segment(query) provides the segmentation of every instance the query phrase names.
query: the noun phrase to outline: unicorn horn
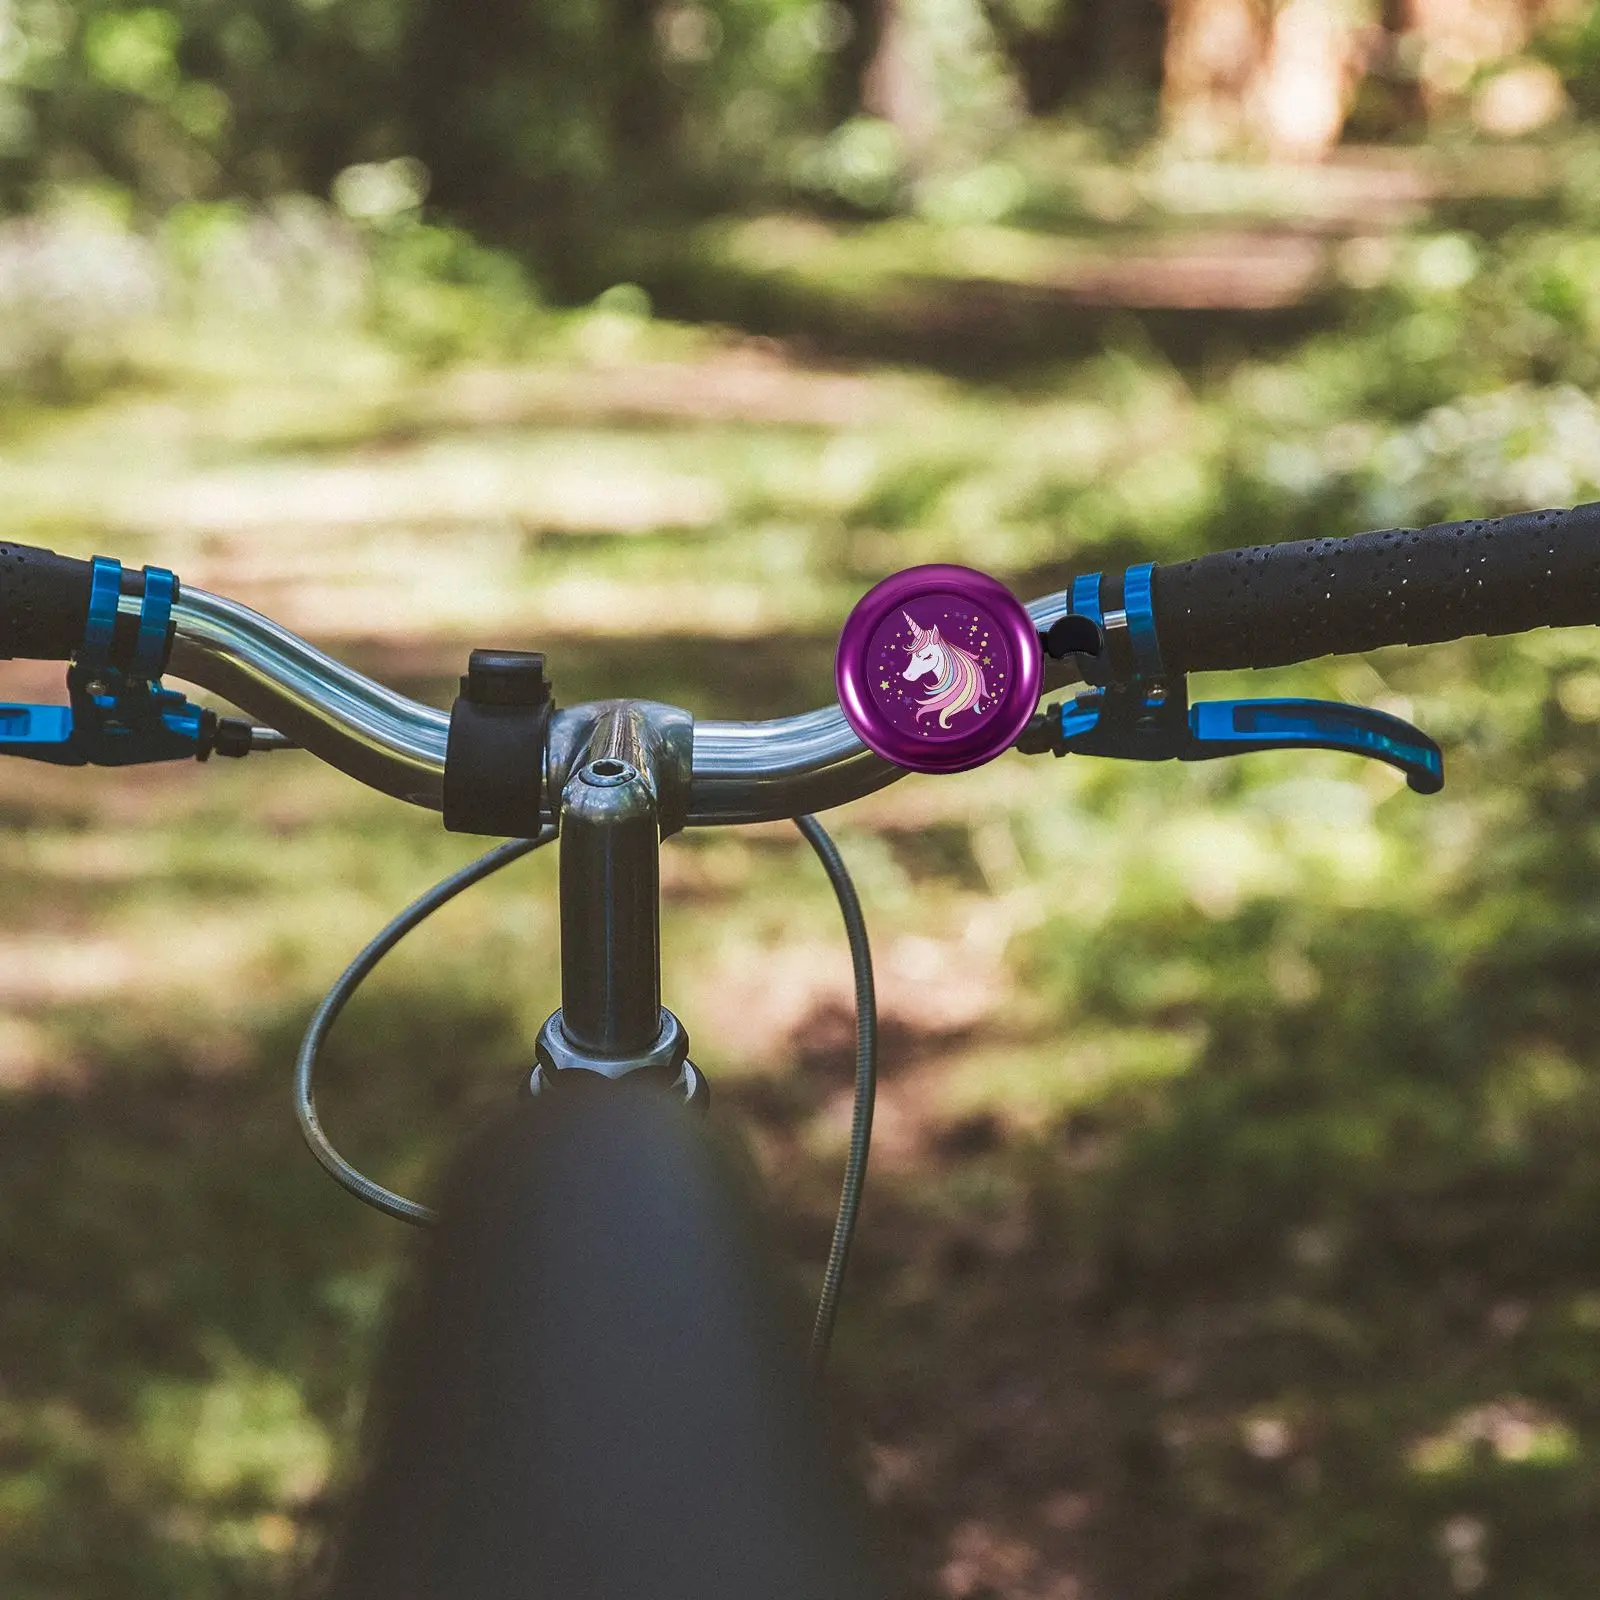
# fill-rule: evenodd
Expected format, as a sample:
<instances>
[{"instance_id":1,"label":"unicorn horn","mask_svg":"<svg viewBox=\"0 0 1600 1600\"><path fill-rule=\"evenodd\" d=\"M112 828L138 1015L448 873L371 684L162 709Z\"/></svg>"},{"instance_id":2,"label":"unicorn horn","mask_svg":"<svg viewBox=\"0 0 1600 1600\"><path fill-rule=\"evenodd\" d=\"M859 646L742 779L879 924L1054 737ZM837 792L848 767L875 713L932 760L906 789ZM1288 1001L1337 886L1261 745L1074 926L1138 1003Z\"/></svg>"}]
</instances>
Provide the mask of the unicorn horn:
<instances>
[{"instance_id":1,"label":"unicorn horn","mask_svg":"<svg viewBox=\"0 0 1600 1600\"><path fill-rule=\"evenodd\" d=\"M902 613L912 628L917 634L921 634L924 630L916 623L915 619L911 618L909 612L903 610Z\"/></svg>"}]
</instances>

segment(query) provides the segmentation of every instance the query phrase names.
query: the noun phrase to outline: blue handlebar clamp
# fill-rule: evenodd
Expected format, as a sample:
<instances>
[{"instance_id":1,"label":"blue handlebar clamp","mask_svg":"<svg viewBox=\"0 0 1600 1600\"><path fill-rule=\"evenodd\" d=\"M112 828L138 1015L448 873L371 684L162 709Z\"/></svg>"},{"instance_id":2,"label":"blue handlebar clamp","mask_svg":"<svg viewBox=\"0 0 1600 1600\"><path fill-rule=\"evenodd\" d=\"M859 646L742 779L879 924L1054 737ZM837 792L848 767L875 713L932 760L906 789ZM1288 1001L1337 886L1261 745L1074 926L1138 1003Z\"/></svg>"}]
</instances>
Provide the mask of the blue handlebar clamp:
<instances>
[{"instance_id":1,"label":"blue handlebar clamp","mask_svg":"<svg viewBox=\"0 0 1600 1600\"><path fill-rule=\"evenodd\" d=\"M1095 685L1070 701L1049 705L1016 743L1025 752L1079 753L1137 760L1205 760L1269 749L1318 748L1343 751L1382 761L1402 771L1411 790L1427 795L1443 788L1442 753L1436 743L1410 723L1383 712L1342 703L1290 698L1189 703L1185 676L1163 671L1154 617L1152 566L1144 563L1125 572L1122 610L1104 610L1100 573L1077 578L1070 593L1069 614L1086 617L1101 628L1109 646L1102 657L1086 663L1094 673Z\"/></svg>"},{"instance_id":2,"label":"blue handlebar clamp","mask_svg":"<svg viewBox=\"0 0 1600 1600\"><path fill-rule=\"evenodd\" d=\"M218 733L225 725L214 713L161 686L160 676L170 641L172 608L178 580L166 569L144 568L142 587L126 595L123 569L117 561L97 556L94 560L84 638L67 673L68 706L0 704L0 754L65 766L122 766L186 759L204 760L218 747ZM226 753L244 753L236 739L223 743Z\"/></svg>"}]
</instances>

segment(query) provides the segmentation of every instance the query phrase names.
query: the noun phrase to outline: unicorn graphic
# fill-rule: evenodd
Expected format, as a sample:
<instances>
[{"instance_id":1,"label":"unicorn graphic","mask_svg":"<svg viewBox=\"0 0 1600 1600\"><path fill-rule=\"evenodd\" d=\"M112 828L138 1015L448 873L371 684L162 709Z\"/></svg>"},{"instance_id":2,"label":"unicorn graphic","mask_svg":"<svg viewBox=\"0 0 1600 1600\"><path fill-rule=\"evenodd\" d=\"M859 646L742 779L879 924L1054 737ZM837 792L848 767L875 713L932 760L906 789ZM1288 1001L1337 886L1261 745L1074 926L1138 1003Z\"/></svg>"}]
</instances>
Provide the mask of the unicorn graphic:
<instances>
[{"instance_id":1,"label":"unicorn graphic","mask_svg":"<svg viewBox=\"0 0 1600 1600\"><path fill-rule=\"evenodd\" d=\"M904 681L915 682L933 673L937 679L916 710L917 720L937 712L940 729L948 729L952 715L968 710L977 711L990 692L979 659L962 647L944 640L937 625L924 630L907 611L902 611L913 631L913 641L907 648L912 657L903 674Z\"/></svg>"}]
</instances>

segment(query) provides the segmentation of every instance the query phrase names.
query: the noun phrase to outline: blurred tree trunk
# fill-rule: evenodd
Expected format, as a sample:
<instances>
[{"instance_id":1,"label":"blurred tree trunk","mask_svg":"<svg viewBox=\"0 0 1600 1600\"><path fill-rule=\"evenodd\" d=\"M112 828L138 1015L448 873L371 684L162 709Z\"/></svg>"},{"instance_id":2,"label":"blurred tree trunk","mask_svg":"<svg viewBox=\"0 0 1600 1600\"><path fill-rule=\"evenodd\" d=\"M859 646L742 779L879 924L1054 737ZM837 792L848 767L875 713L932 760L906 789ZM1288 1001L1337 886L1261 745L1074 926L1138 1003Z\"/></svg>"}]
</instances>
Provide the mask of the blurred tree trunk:
<instances>
[{"instance_id":1,"label":"blurred tree trunk","mask_svg":"<svg viewBox=\"0 0 1600 1600\"><path fill-rule=\"evenodd\" d=\"M1318 159L1336 146L1372 48L1372 33L1360 8L1338 0L1171 0L1163 69L1162 110L1168 132L1181 146L1205 155L1256 145L1276 159Z\"/></svg>"},{"instance_id":2,"label":"blurred tree trunk","mask_svg":"<svg viewBox=\"0 0 1600 1600\"><path fill-rule=\"evenodd\" d=\"M468 214L501 196L489 194L483 167L466 129L464 112L507 59L516 57L530 42L531 29L517 0L464 0L456 7L424 2L418 9L404 81L410 97L406 112L414 150L428 166L432 179L431 198L446 211Z\"/></svg>"},{"instance_id":3,"label":"blurred tree trunk","mask_svg":"<svg viewBox=\"0 0 1600 1600\"><path fill-rule=\"evenodd\" d=\"M1268 151L1277 159L1314 160L1326 156L1338 143L1372 49L1373 36L1360 9L1339 0L1287 0L1273 17L1270 46L1258 80L1256 113Z\"/></svg>"},{"instance_id":4,"label":"blurred tree trunk","mask_svg":"<svg viewBox=\"0 0 1600 1600\"><path fill-rule=\"evenodd\" d=\"M863 78L862 101L863 109L895 126L913 163L927 150L938 130L939 117L932 62L915 25L907 0L879 0L876 49Z\"/></svg>"},{"instance_id":5,"label":"blurred tree trunk","mask_svg":"<svg viewBox=\"0 0 1600 1600\"><path fill-rule=\"evenodd\" d=\"M1390 136L1421 125L1426 118L1419 77L1407 57L1406 46L1414 0L1382 0L1379 35L1373 65L1377 69L1370 81L1382 105L1381 127L1377 131Z\"/></svg>"},{"instance_id":6,"label":"blurred tree trunk","mask_svg":"<svg viewBox=\"0 0 1600 1600\"><path fill-rule=\"evenodd\" d=\"M615 74L611 115L613 143L629 169L657 167L669 162L675 123L656 30L657 0L611 0L609 36L615 43Z\"/></svg>"},{"instance_id":7,"label":"blurred tree trunk","mask_svg":"<svg viewBox=\"0 0 1600 1600\"><path fill-rule=\"evenodd\" d=\"M1248 142L1252 129L1252 104L1256 84L1271 46L1272 28L1270 0L1170 0L1168 26L1163 57L1162 114L1168 134L1181 146L1198 154L1215 154Z\"/></svg>"},{"instance_id":8,"label":"blurred tree trunk","mask_svg":"<svg viewBox=\"0 0 1600 1600\"><path fill-rule=\"evenodd\" d=\"M1167 0L1063 0L1045 17L1023 17L1014 1L989 0L988 15L1018 76L1030 114L1043 116L1060 110L1075 97L1106 87L1130 87L1153 96L1159 93Z\"/></svg>"},{"instance_id":9,"label":"blurred tree trunk","mask_svg":"<svg viewBox=\"0 0 1600 1600\"><path fill-rule=\"evenodd\" d=\"M849 34L842 47L835 53L825 87L828 126L836 127L865 110L869 71L879 51L883 24L887 20L882 0L840 0L849 19Z\"/></svg>"},{"instance_id":10,"label":"blurred tree trunk","mask_svg":"<svg viewBox=\"0 0 1600 1600\"><path fill-rule=\"evenodd\" d=\"M863 81L863 106L898 129L911 172L928 172L939 165L984 159L1017 121L1022 97L983 0L883 0L877 49Z\"/></svg>"},{"instance_id":11,"label":"blurred tree trunk","mask_svg":"<svg viewBox=\"0 0 1600 1600\"><path fill-rule=\"evenodd\" d=\"M1084 15L1089 36L1084 58L1096 80L1119 78L1125 82L1147 84L1152 91L1159 89L1161 58L1166 26L1164 0L1096 0L1076 8Z\"/></svg>"},{"instance_id":12,"label":"blurred tree trunk","mask_svg":"<svg viewBox=\"0 0 1600 1600\"><path fill-rule=\"evenodd\" d=\"M1514 55L1525 49L1537 20L1550 8L1546 0L1405 0L1405 27L1414 44L1422 96L1431 113L1459 98L1476 72L1485 65Z\"/></svg>"}]
</instances>

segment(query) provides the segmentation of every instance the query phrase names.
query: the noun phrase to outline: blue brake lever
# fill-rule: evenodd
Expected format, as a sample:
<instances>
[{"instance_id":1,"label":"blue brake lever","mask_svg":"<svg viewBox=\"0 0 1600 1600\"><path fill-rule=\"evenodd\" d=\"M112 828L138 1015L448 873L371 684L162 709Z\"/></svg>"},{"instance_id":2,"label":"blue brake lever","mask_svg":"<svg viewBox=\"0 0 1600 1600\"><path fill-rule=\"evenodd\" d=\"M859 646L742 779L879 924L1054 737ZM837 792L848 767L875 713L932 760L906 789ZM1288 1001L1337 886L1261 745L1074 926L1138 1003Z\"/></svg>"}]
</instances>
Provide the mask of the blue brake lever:
<instances>
[{"instance_id":1,"label":"blue brake lever","mask_svg":"<svg viewBox=\"0 0 1600 1600\"><path fill-rule=\"evenodd\" d=\"M1383 761L1404 773L1409 787L1419 794L1437 793L1444 786L1442 754L1437 744L1412 724L1381 711L1335 702L1289 698L1252 701L1197 702L1188 712L1189 748L1178 753L1181 760L1202 760L1257 750L1284 748L1320 748L1345 751Z\"/></svg>"},{"instance_id":2,"label":"blue brake lever","mask_svg":"<svg viewBox=\"0 0 1600 1600\"><path fill-rule=\"evenodd\" d=\"M1085 662L1095 686L1068 702L1051 705L1017 743L1023 751L1094 754L1124 759L1196 761L1277 748L1324 748L1378 759L1402 771L1411 790L1428 795L1443 788L1442 753L1436 743L1410 723L1383 712L1346 704L1305 699L1270 699L1189 703L1183 674L1168 675L1162 664L1153 615L1151 565L1130 568L1124 578L1124 610L1103 612L1098 573L1077 579L1071 593L1070 614L1093 620L1104 638L1115 632L1125 635L1126 659L1090 658Z\"/></svg>"},{"instance_id":3,"label":"blue brake lever","mask_svg":"<svg viewBox=\"0 0 1600 1600\"><path fill-rule=\"evenodd\" d=\"M177 692L162 688L160 683L126 678L114 669L91 670L77 665L68 671L69 706L0 704L0 754L64 766L122 766L185 759L204 759L212 751L218 719Z\"/></svg>"},{"instance_id":4,"label":"blue brake lever","mask_svg":"<svg viewBox=\"0 0 1600 1600\"><path fill-rule=\"evenodd\" d=\"M0 754L50 761L60 764L82 764L52 753L65 751L70 747L73 729L72 711L69 707L56 705L0 704Z\"/></svg>"},{"instance_id":5,"label":"blue brake lever","mask_svg":"<svg viewBox=\"0 0 1600 1600\"><path fill-rule=\"evenodd\" d=\"M1423 794L1437 793L1443 786L1442 754L1435 742L1411 724L1383 712L1341 703L1302 699L1289 699L1201 702L1189 707L1169 689L1166 702L1121 708L1117 698L1097 689L1046 709L1043 724L1017 742L1023 750L1108 756L1123 759L1200 761L1270 749L1315 748L1343 751L1380 760L1404 772L1410 789Z\"/></svg>"}]
</instances>

